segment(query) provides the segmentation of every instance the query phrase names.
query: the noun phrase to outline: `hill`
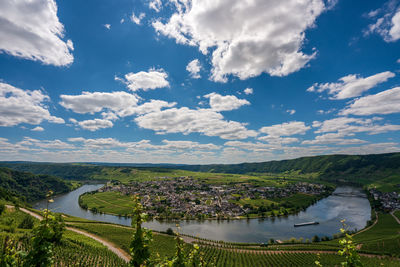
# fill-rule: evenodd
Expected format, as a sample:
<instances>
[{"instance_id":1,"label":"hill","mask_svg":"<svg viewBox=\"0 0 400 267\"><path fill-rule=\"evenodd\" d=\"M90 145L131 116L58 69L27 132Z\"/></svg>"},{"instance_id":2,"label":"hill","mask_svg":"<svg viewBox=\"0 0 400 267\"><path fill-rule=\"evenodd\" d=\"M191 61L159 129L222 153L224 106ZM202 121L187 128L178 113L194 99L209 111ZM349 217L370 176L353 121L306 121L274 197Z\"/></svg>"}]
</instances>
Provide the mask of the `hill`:
<instances>
[{"instance_id":1,"label":"hill","mask_svg":"<svg viewBox=\"0 0 400 267\"><path fill-rule=\"evenodd\" d=\"M133 170L137 170L141 171L136 176L142 173L155 173L168 175L174 169L199 172L214 173L237 174L252 174L257 175L269 173L270 174L284 174L305 175L309 174L317 177L322 180L336 183L341 182L350 182L363 185L377 186L384 191L399 190L398 184L400 184L400 153L388 153L386 154L354 155L327 155L308 157L303 157L295 159L254 163L228 164L192 165L161 165L157 167L142 167L117 164L93 163L46 163L24 162L0 162L0 166L8 167L20 171L26 171L38 174L44 174L57 176L66 179L80 180L99 179L118 179L120 175L128 176L132 176Z\"/></svg>"},{"instance_id":2,"label":"hill","mask_svg":"<svg viewBox=\"0 0 400 267\"><path fill-rule=\"evenodd\" d=\"M34 201L45 198L46 194L48 190L52 190L56 194L64 193L69 191L72 186L70 183L63 180L57 177L52 176L48 175L37 175L30 173L17 171L6 168L0 168L0 199L13 200L13 198L17 198L23 201L33 202Z\"/></svg>"}]
</instances>

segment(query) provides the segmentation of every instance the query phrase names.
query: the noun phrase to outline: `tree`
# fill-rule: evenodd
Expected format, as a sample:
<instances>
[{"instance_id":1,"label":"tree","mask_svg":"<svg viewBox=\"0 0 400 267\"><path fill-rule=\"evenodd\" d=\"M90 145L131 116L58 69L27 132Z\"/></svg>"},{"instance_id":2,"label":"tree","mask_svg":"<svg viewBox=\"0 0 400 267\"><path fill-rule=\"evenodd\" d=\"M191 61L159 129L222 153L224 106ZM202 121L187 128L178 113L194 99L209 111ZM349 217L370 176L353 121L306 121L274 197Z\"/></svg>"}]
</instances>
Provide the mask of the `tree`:
<instances>
[{"instance_id":1,"label":"tree","mask_svg":"<svg viewBox=\"0 0 400 267\"><path fill-rule=\"evenodd\" d=\"M132 226L134 229L133 239L130 245L130 250L132 258L129 265L136 267L145 266L149 264L150 260L150 254L151 256L149 245L152 240L152 231L142 227L142 223L146 222L147 218L147 214L143 213L143 207L140 201L139 196L135 195L133 198L134 204L133 211Z\"/></svg>"}]
</instances>

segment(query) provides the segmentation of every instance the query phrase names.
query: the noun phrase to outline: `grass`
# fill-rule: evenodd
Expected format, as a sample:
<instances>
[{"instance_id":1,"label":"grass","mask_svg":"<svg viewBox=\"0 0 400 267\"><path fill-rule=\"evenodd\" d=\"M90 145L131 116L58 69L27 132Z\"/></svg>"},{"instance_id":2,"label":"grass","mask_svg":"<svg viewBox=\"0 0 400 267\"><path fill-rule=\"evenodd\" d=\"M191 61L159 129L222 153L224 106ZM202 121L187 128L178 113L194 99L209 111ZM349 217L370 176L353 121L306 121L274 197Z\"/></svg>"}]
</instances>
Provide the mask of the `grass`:
<instances>
[{"instance_id":1,"label":"grass","mask_svg":"<svg viewBox=\"0 0 400 267\"><path fill-rule=\"evenodd\" d=\"M132 200L130 196L122 195L117 192L99 192L101 193L89 194L85 194L80 197L82 202L86 204L89 210L91 210L95 208L99 211L106 213L118 215L123 215L127 214L128 215L132 213Z\"/></svg>"}]
</instances>

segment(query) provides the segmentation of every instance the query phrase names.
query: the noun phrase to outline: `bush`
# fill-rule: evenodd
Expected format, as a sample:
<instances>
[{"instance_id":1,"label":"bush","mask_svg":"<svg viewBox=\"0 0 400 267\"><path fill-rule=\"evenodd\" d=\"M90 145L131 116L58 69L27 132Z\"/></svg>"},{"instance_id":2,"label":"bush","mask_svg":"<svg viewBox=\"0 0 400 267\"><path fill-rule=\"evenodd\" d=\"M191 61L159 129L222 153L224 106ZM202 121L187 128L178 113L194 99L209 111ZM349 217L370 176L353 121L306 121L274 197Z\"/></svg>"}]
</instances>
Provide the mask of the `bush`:
<instances>
[{"instance_id":1,"label":"bush","mask_svg":"<svg viewBox=\"0 0 400 267\"><path fill-rule=\"evenodd\" d=\"M312 238L312 242L320 242L320 238L316 235Z\"/></svg>"},{"instance_id":2,"label":"bush","mask_svg":"<svg viewBox=\"0 0 400 267\"><path fill-rule=\"evenodd\" d=\"M166 231L166 234L171 235L175 235L174 231L170 228L169 227Z\"/></svg>"},{"instance_id":3,"label":"bush","mask_svg":"<svg viewBox=\"0 0 400 267\"><path fill-rule=\"evenodd\" d=\"M25 215L23 219L19 225L18 228L25 229L32 229L34 225L34 221L32 217L29 215Z\"/></svg>"}]
</instances>

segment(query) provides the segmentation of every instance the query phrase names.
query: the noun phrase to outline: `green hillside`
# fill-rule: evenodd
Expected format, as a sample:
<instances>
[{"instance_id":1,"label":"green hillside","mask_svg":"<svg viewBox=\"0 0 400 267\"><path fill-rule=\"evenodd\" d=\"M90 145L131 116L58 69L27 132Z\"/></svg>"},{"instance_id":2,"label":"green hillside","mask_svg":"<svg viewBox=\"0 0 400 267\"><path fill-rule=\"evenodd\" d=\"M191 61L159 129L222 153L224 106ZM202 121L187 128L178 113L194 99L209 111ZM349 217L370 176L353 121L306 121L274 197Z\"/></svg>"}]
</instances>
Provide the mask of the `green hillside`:
<instances>
[{"instance_id":1,"label":"green hillside","mask_svg":"<svg viewBox=\"0 0 400 267\"><path fill-rule=\"evenodd\" d=\"M10 201L17 198L23 201L33 202L40 199L45 198L47 191L52 190L56 194L64 193L69 191L72 187L71 183L65 181L57 177L52 176L48 175L37 175L30 173L17 171L6 168L0 168L0 199L4 199Z\"/></svg>"},{"instance_id":2,"label":"green hillside","mask_svg":"<svg viewBox=\"0 0 400 267\"><path fill-rule=\"evenodd\" d=\"M8 167L20 171L26 171L38 174L43 174L52 175L66 179L77 180L102 179L114 179L122 181L139 180L156 176L168 176L172 177L190 175L194 175L205 176L210 173L249 175L260 176L271 174L275 175L279 173L282 177L307 176L335 183L340 182L350 182L365 185L377 186L381 191L388 191L399 190L400 178L400 153L388 153L386 154L354 155L329 155L306 157L288 160L274 161L255 163L229 164L195 165L182 165L158 167L108 166L102 164L54 163L12 162L0 162L0 166ZM203 172L195 174L189 172Z\"/></svg>"}]
</instances>

